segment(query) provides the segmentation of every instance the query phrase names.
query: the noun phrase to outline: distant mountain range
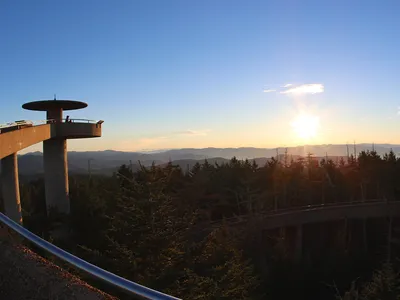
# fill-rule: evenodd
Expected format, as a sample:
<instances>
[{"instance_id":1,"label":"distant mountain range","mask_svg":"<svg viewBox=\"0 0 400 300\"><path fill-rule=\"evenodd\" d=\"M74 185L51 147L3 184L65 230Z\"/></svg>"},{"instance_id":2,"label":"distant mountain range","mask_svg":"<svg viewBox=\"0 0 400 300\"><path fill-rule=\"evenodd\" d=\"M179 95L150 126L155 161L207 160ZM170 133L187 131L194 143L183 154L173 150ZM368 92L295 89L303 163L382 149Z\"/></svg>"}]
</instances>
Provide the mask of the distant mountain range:
<instances>
[{"instance_id":1,"label":"distant mountain range","mask_svg":"<svg viewBox=\"0 0 400 300\"><path fill-rule=\"evenodd\" d=\"M388 152L392 149L396 155L400 154L400 145L382 144L359 144L354 145L311 145L283 148L254 148L250 147L236 148L211 148L195 149L189 148L147 152L126 152L110 150L100 151L76 152L74 151L68 152L69 173L87 173L90 169L92 173L112 174L121 164L131 164L133 169L139 168L139 163L145 166L150 166L153 162L158 165L162 165L171 161L176 165L180 165L183 169L190 168L197 162L204 162L205 158L212 164L216 162L220 164L226 162L234 156L239 159L255 159L258 165L263 165L272 157L277 157L277 155L282 159L286 150L288 156L296 159L300 156L305 156L309 153L316 157L322 158L327 155L330 159L336 160L347 156L347 150L351 154L373 149L382 155ZM43 160L41 152L33 152L19 156L19 173L25 175L29 175L43 173Z\"/></svg>"}]
</instances>

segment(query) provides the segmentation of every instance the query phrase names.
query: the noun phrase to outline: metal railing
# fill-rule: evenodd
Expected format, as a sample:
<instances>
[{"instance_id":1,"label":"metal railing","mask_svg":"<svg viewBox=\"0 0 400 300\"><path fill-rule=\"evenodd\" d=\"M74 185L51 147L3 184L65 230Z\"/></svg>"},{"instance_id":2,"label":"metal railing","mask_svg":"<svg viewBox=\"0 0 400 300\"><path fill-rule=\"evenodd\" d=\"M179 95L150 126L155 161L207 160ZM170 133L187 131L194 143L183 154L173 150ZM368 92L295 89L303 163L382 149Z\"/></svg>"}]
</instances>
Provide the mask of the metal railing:
<instances>
[{"instance_id":1,"label":"metal railing","mask_svg":"<svg viewBox=\"0 0 400 300\"><path fill-rule=\"evenodd\" d=\"M164 299L168 300L173 299L180 299L175 297L168 295L133 282L98 267L54 245L39 237L1 213L0 214L0 221L13 230L37 246L66 262L67 262L77 268L84 271L92 276L124 291L131 296L141 299Z\"/></svg>"},{"instance_id":2,"label":"metal railing","mask_svg":"<svg viewBox=\"0 0 400 300\"><path fill-rule=\"evenodd\" d=\"M386 199L371 199L362 201L362 200L347 202L334 202L317 204L303 205L284 208L267 210L260 211L255 214L263 217L270 217L284 215L292 213L301 211L320 210L343 207L362 206L378 204L386 204L398 201L389 201ZM254 217L254 215L250 214L244 214L240 215L236 215L232 217L222 218L224 219L209 222L208 224L213 225L217 225L223 222L233 222L237 221L242 222Z\"/></svg>"},{"instance_id":3,"label":"metal railing","mask_svg":"<svg viewBox=\"0 0 400 300\"><path fill-rule=\"evenodd\" d=\"M5 128L7 128L15 126L33 126L42 125L47 123L47 120L20 120L22 121L7 122L9 123L0 124L0 129Z\"/></svg>"},{"instance_id":4,"label":"metal railing","mask_svg":"<svg viewBox=\"0 0 400 300\"><path fill-rule=\"evenodd\" d=\"M18 126L19 124L15 122L8 122L10 123L0 124L0 130L6 128L12 127L14 126Z\"/></svg>"},{"instance_id":5,"label":"metal railing","mask_svg":"<svg viewBox=\"0 0 400 300\"><path fill-rule=\"evenodd\" d=\"M22 128L29 127L46 124L46 121L41 120L39 121L35 121L21 120L23 121L18 121L6 123L4 124L0 124L0 133L2 133L17 130Z\"/></svg>"},{"instance_id":6,"label":"metal railing","mask_svg":"<svg viewBox=\"0 0 400 300\"><path fill-rule=\"evenodd\" d=\"M74 123L90 123L95 124L99 122L101 120L97 120L81 119L72 119L68 118L70 119L63 119L61 120L65 123L69 122Z\"/></svg>"},{"instance_id":7,"label":"metal railing","mask_svg":"<svg viewBox=\"0 0 400 300\"><path fill-rule=\"evenodd\" d=\"M48 119L44 120L24 120L0 124L0 132L1 134L2 130L9 129L13 127L15 127L15 129L18 129L26 127L43 125L57 122L57 120L53 119ZM78 123L101 124L105 121L102 120L98 120L80 119L62 119L63 124L64 123Z\"/></svg>"}]
</instances>

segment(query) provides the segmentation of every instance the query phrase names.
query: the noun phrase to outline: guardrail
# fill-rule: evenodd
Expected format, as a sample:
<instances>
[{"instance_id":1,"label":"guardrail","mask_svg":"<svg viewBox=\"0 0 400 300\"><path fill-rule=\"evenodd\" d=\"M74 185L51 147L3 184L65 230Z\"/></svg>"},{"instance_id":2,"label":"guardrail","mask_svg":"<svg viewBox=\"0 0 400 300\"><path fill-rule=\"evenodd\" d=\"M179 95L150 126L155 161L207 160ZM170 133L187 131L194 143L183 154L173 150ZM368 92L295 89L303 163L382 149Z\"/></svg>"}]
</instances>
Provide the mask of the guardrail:
<instances>
[{"instance_id":1,"label":"guardrail","mask_svg":"<svg viewBox=\"0 0 400 300\"><path fill-rule=\"evenodd\" d=\"M0 129L5 128L7 128L15 126L33 126L42 125L47 123L47 120L22 120L24 121L19 121L11 122L3 124L0 124Z\"/></svg>"},{"instance_id":2,"label":"guardrail","mask_svg":"<svg viewBox=\"0 0 400 300\"><path fill-rule=\"evenodd\" d=\"M18 125L19 126L22 127L35 126L42 125L50 123L57 122L57 120L53 119L49 119L45 120L25 120L13 122L6 123L4 124L0 124L0 134L2 129L7 129L11 127L18 127L15 129L19 129ZM82 123L97 124L101 124L105 121L101 120L97 120L81 119L62 119L62 122L67 123L69 122L74 123Z\"/></svg>"},{"instance_id":3,"label":"guardrail","mask_svg":"<svg viewBox=\"0 0 400 300\"><path fill-rule=\"evenodd\" d=\"M274 210L270 210L260 211L256 213L256 215L265 217L272 216L281 215L298 211L305 211L321 209L327 209L335 207L350 207L356 205L364 205L380 203L388 203L387 199L369 199L371 200L360 201L362 200L357 201L347 202L337 202L321 204L317 204L297 206L293 206L293 207ZM242 215L238 215L231 217L225 218L221 220L212 221L207 224L213 225L218 224L224 221L226 222L235 221L244 221L252 217L254 215L244 214Z\"/></svg>"},{"instance_id":4,"label":"guardrail","mask_svg":"<svg viewBox=\"0 0 400 300\"><path fill-rule=\"evenodd\" d=\"M14 126L18 126L19 124L12 122L13 123L9 122L11 123L1 124L0 126L0 130L6 128L12 127Z\"/></svg>"},{"instance_id":5,"label":"guardrail","mask_svg":"<svg viewBox=\"0 0 400 300\"><path fill-rule=\"evenodd\" d=\"M70 119L62 119L63 122L68 123L68 122L75 123L90 123L95 124L101 121L102 120L97 120L81 119L72 119L68 118Z\"/></svg>"},{"instance_id":6,"label":"guardrail","mask_svg":"<svg viewBox=\"0 0 400 300\"><path fill-rule=\"evenodd\" d=\"M149 288L128 280L98 267L54 245L39 237L1 213L0 214L0 221L7 226L37 246L52 254L60 259L89 274L95 278L103 281L115 287L117 287L131 296L141 299L150 299L155 300L161 299L170 300L175 299L179 300L179 298L174 297Z\"/></svg>"}]
</instances>

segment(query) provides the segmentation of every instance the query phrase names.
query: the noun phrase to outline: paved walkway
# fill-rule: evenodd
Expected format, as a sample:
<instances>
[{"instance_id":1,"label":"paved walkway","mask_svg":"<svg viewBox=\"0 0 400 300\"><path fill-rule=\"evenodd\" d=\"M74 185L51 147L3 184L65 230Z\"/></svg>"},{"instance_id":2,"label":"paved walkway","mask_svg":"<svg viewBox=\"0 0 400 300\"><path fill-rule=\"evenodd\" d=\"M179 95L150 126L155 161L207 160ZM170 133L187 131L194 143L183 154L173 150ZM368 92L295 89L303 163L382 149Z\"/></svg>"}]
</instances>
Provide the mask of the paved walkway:
<instances>
[{"instance_id":1,"label":"paved walkway","mask_svg":"<svg viewBox=\"0 0 400 300\"><path fill-rule=\"evenodd\" d=\"M7 231L0 227L0 299L14 300L37 299L43 300L52 299L62 300L66 299L93 300L103 299L110 300L116 300L117 298L112 297L94 288L57 266L34 253L14 240L12 236L8 235Z\"/></svg>"}]
</instances>

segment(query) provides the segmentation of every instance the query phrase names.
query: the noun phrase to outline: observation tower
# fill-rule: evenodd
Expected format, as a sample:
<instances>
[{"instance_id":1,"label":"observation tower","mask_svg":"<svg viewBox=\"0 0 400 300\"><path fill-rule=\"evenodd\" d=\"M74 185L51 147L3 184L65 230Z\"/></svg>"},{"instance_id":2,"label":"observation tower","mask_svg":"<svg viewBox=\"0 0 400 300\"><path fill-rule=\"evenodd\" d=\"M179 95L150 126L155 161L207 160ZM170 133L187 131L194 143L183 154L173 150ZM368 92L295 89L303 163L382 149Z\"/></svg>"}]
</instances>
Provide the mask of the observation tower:
<instances>
[{"instance_id":1,"label":"observation tower","mask_svg":"<svg viewBox=\"0 0 400 300\"><path fill-rule=\"evenodd\" d=\"M101 137L101 125L103 121L94 121L79 119L63 119L63 111L82 109L88 106L85 102L70 100L55 100L44 100L29 102L22 105L22 108L34 111L42 111L46 112L46 124L38 126L48 126L50 131L49 139L43 139L43 156L45 184L45 192L47 211L48 215L52 209L60 213L68 214L70 211L68 174L67 151L67 139L88 138L97 137Z\"/></svg>"}]
</instances>

